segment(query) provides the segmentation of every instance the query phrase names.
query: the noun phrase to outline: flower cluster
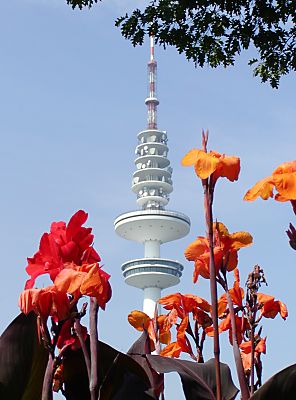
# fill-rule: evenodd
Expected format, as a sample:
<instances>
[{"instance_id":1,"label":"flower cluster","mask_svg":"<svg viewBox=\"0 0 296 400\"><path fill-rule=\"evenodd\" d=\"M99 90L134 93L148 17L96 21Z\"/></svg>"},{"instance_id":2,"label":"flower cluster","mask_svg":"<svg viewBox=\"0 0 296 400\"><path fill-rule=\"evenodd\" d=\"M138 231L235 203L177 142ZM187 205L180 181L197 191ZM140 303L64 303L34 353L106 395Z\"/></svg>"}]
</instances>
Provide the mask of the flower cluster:
<instances>
[{"instance_id":1,"label":"flower cluster","mask_svg":"<svg viewBox=\"0 0 296 400\"><path fill-rule=\"evenodd\" d=\"M238 261L238 250L241 248L246 247L251 245L253 240L252 236L247 232L236 232L231 235L224 224L220 222L213 223L213 246L216 275L220 272L225 273L225 271L232 271L237 267ZM200 236L186 248L184 253L187 260L194 261L194 270L193 281L196 283L200 274L203 278L210 279L210 250L209 239Z\"/></svg>"},{"instance_id":2,"label":"flower cluster","mask_svg":"<svg viewBox=\"0 0 296 400\"><path fill-rule=\"evenodd\" d=\"M49 233L44 233L40 241L39 251L32 257L28 259L27 273L32 277L26 282L25 289L21 294L19 300L19 306L23 313L27 314L32 311L43 321L42 332L46 329L46 320L51 316L55 332L55 343L59 348L68 345L79 347L77 336L73 329L75 318L72 316L78 315L77 302L83 296L88 296L96 299L98 306L104 309L111 296L111 287L109 281L110 275L103 271L99 263L100 257L92 246L93 238L92 229L81 226L86 222L88 214L80 210L73 215L68 224L64 222L53 222ZM43 288L33 288L37 277L47 273L54 284ZM86 328L82 327L83 336L86 337Z\"/></svg>"},{"instance_id":3,"label":"flower cluster","mask_svg":"<svg viewBox=\"0 0 296 400\"><path fill-rule=\"evenodd\" d=\"M168 357L174 357L178 358L182 352L188 353L194 360L201 361L203 358L202 353L204 340L206 336L205 331L212 323L212 319L210 314L211 310L211 305L205 300L200 297L189 294L184 295L177 293L159 299L159 303L169 312L164 315L159 315L156 319L150 318L144 313L140 311L134 311L129 315L128 319L131 325L139 330L147 330L152 343L153 343L152 350L159 347L157 341L167 345L161 350L160 355ZM172 342L171 327L176 326L176 340ZM193 350L191 342L192 340L196 349L197 355ZM190 317L192 318L194 327L191 326Z\"/></svg>"}]
</instances>

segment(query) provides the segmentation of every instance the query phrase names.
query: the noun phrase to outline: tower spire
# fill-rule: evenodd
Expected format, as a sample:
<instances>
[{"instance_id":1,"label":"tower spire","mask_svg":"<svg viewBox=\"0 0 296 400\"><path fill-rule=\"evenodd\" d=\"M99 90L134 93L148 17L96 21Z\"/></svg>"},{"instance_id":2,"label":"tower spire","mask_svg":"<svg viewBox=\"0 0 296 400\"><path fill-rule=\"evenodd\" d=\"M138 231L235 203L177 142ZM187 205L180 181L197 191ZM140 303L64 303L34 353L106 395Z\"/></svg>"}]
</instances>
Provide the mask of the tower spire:
<instances>
[{"instance_id":1,"label":"tower spire","mask_svg":"<svg viewBox=\"0 0 296 400\"><path fill-rule=\"evenodd\" d=\"M154 57L154 37L152 34L150 37L150 59L148 63L148 96L145 101L148 111L148 129L157 129L157 107L159 103L157 96L156 90L157 76L157 63Z\"/></svg>"}]
</instances>

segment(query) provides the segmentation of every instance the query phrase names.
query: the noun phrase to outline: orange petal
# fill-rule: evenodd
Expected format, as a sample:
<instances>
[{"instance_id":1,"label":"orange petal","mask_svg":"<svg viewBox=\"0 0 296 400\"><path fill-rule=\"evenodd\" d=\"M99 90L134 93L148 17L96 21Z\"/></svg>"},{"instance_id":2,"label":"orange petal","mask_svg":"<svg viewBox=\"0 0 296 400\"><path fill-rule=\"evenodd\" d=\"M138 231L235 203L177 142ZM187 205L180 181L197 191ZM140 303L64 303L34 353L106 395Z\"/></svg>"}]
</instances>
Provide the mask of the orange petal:
<instances>
[{"instance_id":1,"label":"orange petal","mask_svg":"<svg viewBox=\"0 0 296 400\"><path fill-rule=\"evenodd\" d=\"M237 268L235 268L233 272L234 272L234 278L236 282L238 282L239 285L240 283L239 269Z\"/></svg>"},{"instance_id":2,"label":"orange petal","mask_svg":"<svg viewBox=\"0 0 296 400\"><path fill-rule=\"evenodd\" d=\"M289 200L296 200L296 172L291 173L279 174L274 174L273 177L274 183L276 188L280 195Z\"/></svg>"},{"instance_id":3,"label":"orange petal","mask_svg":"<svg viewBox=\"0 0 296 400\"><path fill-rule=\"evenodd\" d=\"M228 262L227 265L227 271L229 271L229 272L233 270L237 267L238 263L238 255L236 250L231 250L233 251L229 251L227 255Z\"/></svg>"},{"instance_id":4,"label":"orange petal","mask_svg":"<svg viewBox=\"0 0 296 400\"><path fill-rule=\"evenodd\" d=\"M204 329L212 325L212 319L207 313L200 309L197 309L193 310L193 317L196 322L197 320L198 325L203 327Z\"/></svg>"},{"instance_id":5,"label":"orange petal","mask_svg":"<svg viewBox=\"0 0 296 400\"><path fill-rule=\"evenodd\" d=\"M194 166L197 176L202 179L206 179L216 170L219 163L219 159L216 158L209 154L202 151L200 151L196 162Z\"/></svg>"},{"instance_id":6,"label":"orange petal","mask_svg":"<svg viewBox=\"0 0 296 400\"><path fill-rule=\"evenodd\" d=\"M92 297L96 297L99 306L103 309L105 309L106 303L110 300L112 293L111 287L108 280L109 280L110 276L97 265L99 264L94 264L94 265L85 276L81 284L80 290L81 294L86 295Z\"/></svg>"},{"instance_id":7,"label":"orange petal","mask_svg":"<svg viewBox=\"0 0 296 400\"><path fill-rule=\"evenodd\" d=\"M203 237L198 237L195 241L190 244L185 250L184 254L187 260L190 261L195 261L198 257L204 253L209 250L209 243L207 239Z\"/></svg>"},{"instance_id":8,"label":"orange petal","mask_svg":"<svg viewBox=\"0 0 296 400\"><path fill-rule=\"evenodd\" d=\"M196 149L192 149L184 156L181 162L183 166L191 166L195 164L201 151L201 150Z\"/></svg>"},{"instance_id":9,"label":"orange petal","mask_svg":"<svg viewBox=\"0 0 296 400\"><path fill-rule=\"evenodd\" d=\"M279 300L280 312L281 317L285 320L286 319L288 315L288 311L286 305Z\"/></svg>"},{"instance_id":10,"label":"orange petal","mask_svg":"<svg viewBox=\"0 0 296 400\"><path fill-rule=\"evenodd\" d=\"M235 181L239 179L238 178L240 171L240 160L238 157L232 156L227 156L223 155L219 160L219 165L216 172L215 171L215 175L219 175L215 178L221 177L225 177L231 181Z\"/></svg>"},{"instance_id":11,"label":"orange petal","mask_svg":"<svg viewBox=\"0 0 296 400\"><path fill-rule=\"evenodd\" d=\"M247 354L243 352L241 352L241 356L244 370L245 372L250 371L251 367L251 353L247 353Z\"/></svg>"},{"instance_id":12,"label":"orange petal","mask_svg":"<svg viewBox=\"0 0 296 400\"><path fill-rule=\"evenodd\" d=\"M244 297L244 290L240 287L238 282L234 282L234 287L228 291L234 304L238 306L242 306L242 301Z\"/></svg>"},{"instance_id":13,"label":"orange petal","mask_svg":"<svg viewBox=\"0 0 296 400\"><path fill-rule=\"evenodd\" d=\"M128 320L131 325L136 329L140 331L147 330L150 322L150 319L148 315L141 311L135 310L128 315Z\"/></svg>"},{"instance_id":14,"label":"orange petal","mask_svg":"<svg viewBox=\"0 0 296 400\"><path fill-rule=\"evenodd\" d=\"M188 324L189 320L188 316L185 316L181 322L181 323L177 329L177 341L182 350L182 351L187 353L192 354L192 349L189 340L187 340L186 335L186 331Z\"/></svg>"},{"instance_id":15,"label":"orange petal","mask_svg":"<svg viewBox=\"0 0 296 400\"><path fill-rule=\"evenodd\" d=\"M228 314L226 318L222 320L220 324L219 325L219 333L221 333L221 332L229 330L231 327L231 323L230 314Z\"/></svg>"},{"instance_id":16,"label":"orange petal","mask_svg":"<svg viewBox=\"0 0 296 400\"><path fill-rule=\"evenodd\" d=\"M206 312L210 312L211 310L211 305L204 299L198 296L197 296L190 294L187 294L183 295L184 299L189 298L193 299L195 303L195 307L197 307L201 309ZM186 309L189 313L190 311L191 313L192 309L189 311L189 310L187 307Z\"/></svg>"},{"instance_id":17,"label":"orange petal","mask_svg":"<svg viewBox=\"0 0 296 400\"><path fill-rule=\"evenodd\" d=\"M176 342L172 342L161 351L160 355L163 356L168 357L172 357L179 358L180 355L182 350L178 343Z\"/></svg>"},{"instance_id":18,"label":"orange petal","mask_svg":"<svg viewBox=\"0 0 296 400\"><path fill-rule=\"evenodd\" d=\"M250 340L249 341L241 343L239 347L240 347L241 351L246 354L247 354L251 353L252 349L252 344Z\"/></svg>"},{"instance_id":19,"label":"orange petal","mask_svg":"<svg viewBox=\"0 0 296 400\"><path fill-rule=\"evenodd\" d=\"M63 269L57 276L55 279L54 284L56 288L60 291L73 294L79 290L82 282L87 273L83 272L79 272L72 269Z\"/></svg>"},{"instance_id":20,"label":"orange petal","mask_svg":"<svg viewBox=\"0 0 296 400\"><path fill-rule=\"evenodd\" d=\"M182 296L180 293L175 293L170 295L162 297L158 302L162 305L165 309L170 310L174 307L181 304Z\"/></svg>"},{"instance_id":21,"label":"orange petal","mask_svg":"<svg viewBox=\"0 0 296 400\"><path fill-rule=\"evenodd\" d=\"M213 229L216 229L218 232L220 236L229 236L229 232L226 226L221 222L217 222L213 223Z\"/></svg>"},{"instance_id":22,"label":"orange petal","mask_svg":"<svg viewBox=\"0 0 296 400\"><path fill-rule=\"evenodd\" d=\"M170 330L172 325L177 323L178 317L178 312L174 307L167 315L164 321L163 326L163 330L167 331Z\"/></svg>"},{"instance_id":23,"label":"orange petal","mask_svg":"<svg viewBox=\"0 0 296 400\"><path fill-rule=\"evenodd\" d=\"M26 289L21 292L19 299L18 304L22 312L27 315L27 314L33 310L36 303L37 303L40 292L41 289Z\"/></svg>"},{"instance_id":24,"label":"orange petal","mask_svg":"<svg viewBox=\"0 0 296 400\"><path fill-rule=\"evenodd\" d=\"M255 352L260 353L266 354L266 338L262 338L256 346L255 348Z\"/></svg>"},{"instance_id":25,"label":"orange petal","mask_svg":"<svg viewBox=\"0 0 296 400\"><path fill-rule=\"evenodd\" d=\"M257 300L259 304L264 304L269 301L273 301L274 300L274 296L268 295L261 293L258 292L257 295Z\"/></svg>"},{"instance_id":26,"label":"orange petal","mask_svg":"<svg viewBox=\"0 0 296 400\"><path fill-rule=\"evenodd\" d=\"M213 337L214 335L214 330L213 326L210 326L206 328L205 331L208 336Z\"/></svg>"},{"instance_id":27,"label":"orange petal","mask_svg":"<svg viewBox=\"0 0 296 400\"><path fill-rule=\"evenodd\" d=\"M221 317L225 312L227 308L228 303L227 300L225 292L224 294L222 294L218 301L218 317Z\"/></svg>"},{"instance_id":28,"label":"orange petal","mask_svg":"<svg viewBox=\"0 0 296 400\"><path fill-rule=\"evenodd\" d=\"M285 162L280 165L273 171L272 175L280 174L291 173L296 172L296 160L292 160L294 161L286 162Z\"/></svg>"},{"instance_id":29,"label":"orange petal","mask_svg":"<svg viewBox=\"0 0 296 400\"><path fill-rule=\"evenodd\" d=\"M169 331L161 331L159 334L159 339L160 343L168 345L169 343L170 345L171 339L171 332Z\"/></svg>"},{"instance_id":30,"label":"orange petal","mask_svg":"<svg viewBox=\"0 0 296 400\"><path fill-rule=\"evenodd\" d=\"M269 197L273 197L273 188L274 184L273 181L273 177L267 177L257 182L252 188L248 190L244 197L244 200L248 201L252 201L256 199L256 198L260 196L263 200L267 200Z\"/></svg>"},{"instance_id":31,"label":"orange petal","mask_svg":"<svg viewBox=\"0 0 296 400\"><path fill-rule=\"evenodd\" d=\"M253 237L248 232L240 231L241 232L236 232L230 235L231 241L231 248L238 250L239 248L250 246L253 242Z\"/></svg>"},{"instance_id":32,"label":"orange petal","mask_svg":"<svg viewBox=\"0 0 296 400\"><path fill-rule=\"evenodd\" d=\"M278 193L276 194L274 199L279 202L285 202L290 201L288 200L290 199L286 198Z\"/></svg>"},{"instance_id":33,"label":"orange petal","mask_svg":"<svg viewBox=\"0 0 296 400\"><path fill-rule=\"evenodd\" d=\"M278 301L270 300L265 303L261 309L261 315L265 317L265 318L269 318L274 319L276 316L280 311L280 306Z\"/></svg>"}]
</instances>

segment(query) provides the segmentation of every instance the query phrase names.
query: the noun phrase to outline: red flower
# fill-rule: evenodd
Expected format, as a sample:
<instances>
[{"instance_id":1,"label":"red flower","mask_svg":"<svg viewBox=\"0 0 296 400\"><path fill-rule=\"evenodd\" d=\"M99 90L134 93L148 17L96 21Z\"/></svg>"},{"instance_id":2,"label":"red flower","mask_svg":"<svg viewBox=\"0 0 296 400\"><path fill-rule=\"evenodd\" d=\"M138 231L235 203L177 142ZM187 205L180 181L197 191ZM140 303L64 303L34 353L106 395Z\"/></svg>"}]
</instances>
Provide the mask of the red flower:
<instances>
[{"instance_id":1,"label":"red flower","mask_svg":"<svg viewBox=\"0 0 296 400\"><path fill-rule=\"evenodd\" d=\"M58 349L62 349L66 346L70 347L72 350L76 350L80 348L81 346L80 341L74 330L73 325L73 320L69 319L65 321L62 327L58 337L57 344ZM85 341L87 337L87 328L81 325L81 332L83 340Z\"/></svg>"},{"instance_id":2,"label":"red flower","mask_svg":"<svg viewBox=\"0 0 296 400\"><path fill-rule=\"evenodd\" d=\"M86 228L81 226L87 221L88 214L79 209L71 218L68 224L64 222L56 222L52 223L49 233L44 233L40 241L39 251L31 258L28 258L28 264L25 271L32 277L26 283L25 289L29 289L33 287L35 283L35 279L42 274L49 273L52 282L60 271L64 268L64 264L73 262L77 265L81 265L84 263L94 263L100 261L100 257L91 245L93 241L92 228Z\"/></svg>"}]
</instances>

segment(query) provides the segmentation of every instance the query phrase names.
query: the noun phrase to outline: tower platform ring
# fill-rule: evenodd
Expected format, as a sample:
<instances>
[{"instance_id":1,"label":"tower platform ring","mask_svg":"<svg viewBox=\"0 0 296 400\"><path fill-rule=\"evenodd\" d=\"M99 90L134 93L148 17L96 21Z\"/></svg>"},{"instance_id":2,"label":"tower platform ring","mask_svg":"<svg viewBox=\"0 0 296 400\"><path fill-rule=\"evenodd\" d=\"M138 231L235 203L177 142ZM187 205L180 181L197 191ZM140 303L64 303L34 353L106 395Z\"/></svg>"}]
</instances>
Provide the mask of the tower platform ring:
<instances>
[{"instance_id":1,"label":"tower platform ring","mask_svg":"<svg viewBox=\"0 0 296 400\"><path fill-rule=\"evenodd\" d=\"M163 289L178 284L182 275L183 266L178 261L160 258L143 258L129 261L124 263L122 266L123 275L126 283L137 288L144 289L147 287L156 287Z\"/></svg>"},{"instance_id":2,"label":"tower platform ring","mask_svg":"<svg viewBox=\"0 0 296 400\"><path fill-rule=\"evenodd\" d=\"M189 233L190 227L190 219L185 214L178 212L166 210L141 210L137 211L133 211L122 214L116 218L114 224L116 233L120 236L126 239L142 243L149 240L156 240L161 243L165 243L185 237Z\"/></svg>"}]
</instances>

